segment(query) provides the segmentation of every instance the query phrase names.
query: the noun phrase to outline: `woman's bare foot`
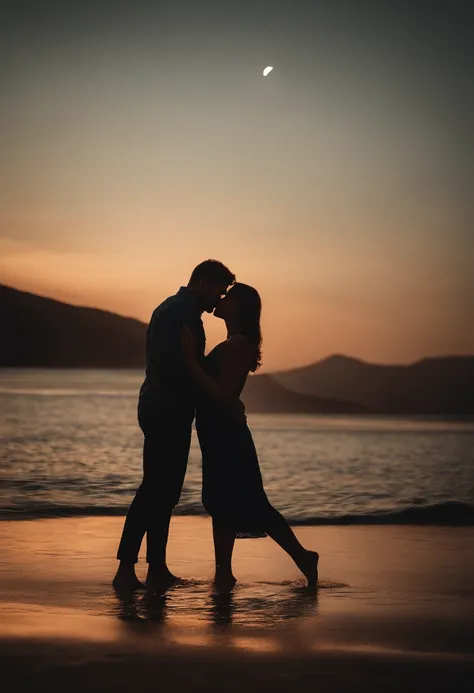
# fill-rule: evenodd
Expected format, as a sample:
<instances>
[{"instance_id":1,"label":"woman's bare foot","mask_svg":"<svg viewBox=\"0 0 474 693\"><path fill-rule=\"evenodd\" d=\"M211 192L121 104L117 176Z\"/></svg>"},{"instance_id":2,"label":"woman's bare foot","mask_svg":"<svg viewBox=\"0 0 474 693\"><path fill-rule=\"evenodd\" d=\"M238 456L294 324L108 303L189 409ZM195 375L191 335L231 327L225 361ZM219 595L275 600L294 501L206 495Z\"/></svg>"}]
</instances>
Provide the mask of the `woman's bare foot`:
<instances>
[{"instance_id":1,"label":"woman's bare foot","mask_svg":"<svg viewBox=\"0 0 474 693\"><path fill-rule=\"evenodd\" d=\"M316 552L307 550L305 560L300 567L308 582L308 588L314 588L317 586L318 578L318 570L319 554Z\"/></svg>"},{"instance_id":2,"label":"woman's bare foot","mask_svg":"<svg viewBox=\"0 0 474 693\"><path fill-rule=\"evenodd\" d=\"M125 564L127 565L120 564L112 583L113 587L118 590L124 590L131 591L140 589L144 589L147 587L140 581L139 581L135 573L134 564Z\"/></svg>"}]
</instances>

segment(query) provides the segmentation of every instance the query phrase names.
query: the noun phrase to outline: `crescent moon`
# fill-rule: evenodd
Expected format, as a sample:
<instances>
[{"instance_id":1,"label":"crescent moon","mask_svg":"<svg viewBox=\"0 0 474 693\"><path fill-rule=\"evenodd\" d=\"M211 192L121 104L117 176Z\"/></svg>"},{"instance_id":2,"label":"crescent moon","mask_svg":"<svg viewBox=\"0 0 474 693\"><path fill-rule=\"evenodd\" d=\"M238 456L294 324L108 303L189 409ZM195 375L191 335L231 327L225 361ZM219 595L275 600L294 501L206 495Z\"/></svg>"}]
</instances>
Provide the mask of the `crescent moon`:
<instances>
[{"instance_id":1,"label":"crescent moon","mask_svg":"<svg viewBox=\"0 0 474 693\"><path fill-rule=\"evenodd\" d=\"M274 69L273 66L267 66L263 71L263 76L266 76Z\"/></svg>"}]
</instances>

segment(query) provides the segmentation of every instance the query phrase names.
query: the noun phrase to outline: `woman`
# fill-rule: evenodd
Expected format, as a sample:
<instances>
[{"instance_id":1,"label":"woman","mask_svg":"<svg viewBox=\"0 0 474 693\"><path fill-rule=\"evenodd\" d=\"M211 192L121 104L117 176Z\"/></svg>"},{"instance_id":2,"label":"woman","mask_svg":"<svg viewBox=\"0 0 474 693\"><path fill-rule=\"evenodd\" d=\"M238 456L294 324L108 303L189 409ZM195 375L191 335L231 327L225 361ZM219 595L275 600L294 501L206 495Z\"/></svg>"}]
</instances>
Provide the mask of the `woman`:
<instances>
[{"instance_id":1,"label":"woman","mask_svg":"<svg viewBox=\"0 0 474 693\"><path fill-rule=\"evenodd\" d=\"M235 537L269 536L288 553L305 576L310 587L316 586L318 577L318 554L303 547L284 518L269 502L265 493L253 439L244 417L235 417L236 405L244 386L249 372L255 372L261 364L261 331L260 327L261 301L258 292L250 286L237 282L215 308L214 315L225 321L228 334L226 340L215 347L206 358L206 364L203 368L195 358L195 347L193 333L186 327L182 333L182 345L187 364L200 392L200 401L196 413L196 427L202 452L203 466L203 505L212 517L216 566L215 583L221 589L231 588L235 583L231 565Z\"/></svg>"}]
</instances>

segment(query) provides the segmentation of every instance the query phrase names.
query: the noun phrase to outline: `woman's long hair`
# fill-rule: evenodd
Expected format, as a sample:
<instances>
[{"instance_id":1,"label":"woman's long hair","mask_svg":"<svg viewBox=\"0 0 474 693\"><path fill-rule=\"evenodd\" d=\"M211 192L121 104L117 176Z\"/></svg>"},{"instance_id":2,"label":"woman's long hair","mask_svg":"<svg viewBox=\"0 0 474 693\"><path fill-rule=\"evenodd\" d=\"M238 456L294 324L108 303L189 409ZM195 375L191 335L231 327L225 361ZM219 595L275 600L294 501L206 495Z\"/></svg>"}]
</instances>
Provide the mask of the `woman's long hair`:
<instances>
[{"instance_id":1,"label":"woman's long hair","mask_svg":"<svg viewBox=\"0 0 474 693\"><path fill-rule=\"evenodd\" d=\"M254 345L255 351L250 368L253 373L261 366L262 360L262 336L260 323L262 306L261 299L257 290L250 286L242 283L236 282L228 292L239 305L239 311L237 317L237 324L239 332L246 337Z\"/></svg>"}]
</instances>

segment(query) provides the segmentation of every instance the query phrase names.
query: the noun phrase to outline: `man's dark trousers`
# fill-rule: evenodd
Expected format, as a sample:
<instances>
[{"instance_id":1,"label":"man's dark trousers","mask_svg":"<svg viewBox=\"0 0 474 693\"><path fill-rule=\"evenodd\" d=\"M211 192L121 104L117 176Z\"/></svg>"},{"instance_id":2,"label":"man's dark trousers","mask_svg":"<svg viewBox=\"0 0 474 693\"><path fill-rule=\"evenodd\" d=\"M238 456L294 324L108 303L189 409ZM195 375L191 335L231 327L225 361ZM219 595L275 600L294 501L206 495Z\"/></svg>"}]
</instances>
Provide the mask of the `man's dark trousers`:
<instances>
[{"instance_id":1,"label":"man's dark trousers","mask_svg":"<svg viewBox=\"0 0 474 693\"><path fill-rule=\"evenodd\" d=\"M179 500L186 472L192 433L193 412L187 413L153 413L139 403L138 412L138 420L144 435L143 456L143 479L129 508L117 554L119 560L136 564L143 536L147 533L147 563L152 564L163 564L165 560L165 551L171 513Z\"/></svg>"}]
</instances>

